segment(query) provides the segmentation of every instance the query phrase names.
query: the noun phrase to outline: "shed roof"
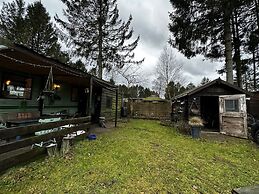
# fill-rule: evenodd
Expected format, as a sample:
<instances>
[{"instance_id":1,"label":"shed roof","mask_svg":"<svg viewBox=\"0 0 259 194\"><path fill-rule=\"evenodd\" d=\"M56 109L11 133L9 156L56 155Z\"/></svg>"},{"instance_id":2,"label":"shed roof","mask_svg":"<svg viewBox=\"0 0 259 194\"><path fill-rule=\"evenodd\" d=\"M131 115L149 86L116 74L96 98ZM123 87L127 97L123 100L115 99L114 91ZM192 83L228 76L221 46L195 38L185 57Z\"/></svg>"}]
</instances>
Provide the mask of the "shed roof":
<instances>
[{"instance_id":1,"label":"shed roof","mask_svg":"<svg viewBox=\"0 0 259 194\"><path fill-rule=\"evenodd\" d=\"M199 87L194 88L172 98L172 100L176 100L179 99L196 94L203 90L212 86L213 85L223 85L235 90L241 93L242 94L248 94L246 95L251 96L251 93L243 89L242 89L235 85L229 83L225 81L220 79L221 78L218 78Z\"/></svg>"}]
</instances>

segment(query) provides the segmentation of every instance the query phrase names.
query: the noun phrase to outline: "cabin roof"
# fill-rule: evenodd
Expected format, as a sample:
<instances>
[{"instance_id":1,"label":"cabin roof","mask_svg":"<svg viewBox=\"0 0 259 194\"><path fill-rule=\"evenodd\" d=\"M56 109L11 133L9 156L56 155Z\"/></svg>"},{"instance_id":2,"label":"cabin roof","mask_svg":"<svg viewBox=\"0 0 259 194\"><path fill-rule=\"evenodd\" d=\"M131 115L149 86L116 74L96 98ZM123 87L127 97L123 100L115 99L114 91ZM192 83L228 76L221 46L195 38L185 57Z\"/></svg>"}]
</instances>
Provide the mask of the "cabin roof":
<instances>
[{"instance_id":1,"label":"cabin roof","mask_svg":"<svg viewBox=\"0 0 259 194\"><path fill-rule=\"evenodd\" d=\"M218 78L199 87L194 88L172 98L172 100L176 100L189 96L196 94L207 88L208 88L214 85L225 86L237 91L238 92L242 94L247 94L245 95L251 96L251 93L243 89L242 89L235 85L229 83L225 81Z\"/></svg>"},{"instance_id":2,"label":"cabin roof","mask_svg":"<svg viewBox=\"0 0 259 194\"><path fill-rule=\"evenodd\" d=\"M36 75L44 75L48 74L50 67L53 67L53 74L55 74L63 79L76 79L75 82L86 82L87 79L89 83L89 81L92 76L94 82L99 85L103 87L111 88L113 89L118 87L108 82L81 70L76 69L58 60L44 55L36 52L32 49L26 47L26 46L14 43L7 46L5 45L0 45L0 57L1 67L17 71L25 72L29 72Z\"/></svg>"}]
</instances>

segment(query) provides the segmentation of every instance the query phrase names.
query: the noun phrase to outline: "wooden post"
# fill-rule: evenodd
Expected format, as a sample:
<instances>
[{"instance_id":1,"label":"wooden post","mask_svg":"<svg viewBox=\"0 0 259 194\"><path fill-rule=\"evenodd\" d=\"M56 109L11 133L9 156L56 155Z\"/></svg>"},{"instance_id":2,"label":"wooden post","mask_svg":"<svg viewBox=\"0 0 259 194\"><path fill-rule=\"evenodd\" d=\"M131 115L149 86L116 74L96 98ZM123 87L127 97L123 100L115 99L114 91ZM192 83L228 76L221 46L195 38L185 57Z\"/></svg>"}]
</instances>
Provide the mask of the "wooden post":
<instances>
[{"instance_id":1,"label":"wooden post","mask_svg":"<svg viewBox=\"0 0 259 194\"><path fill-rule=\"evenodd\" d=\"M89 109L88 116L91 116L92 104L92 97L93 83L93 78L91 75L90 81L89 96L89 107L88 105Z\"/></svg>"},{"instance_id":2,"label":"wooden post","mask_svg":"<svg viewBox=\"0 0 259 194\"><path fill-rule=\"evenodd\" d=\"M56 143L51 143L50 145L46 146L47 150L48 156L53 157L58 156L57 145Z\"/></svg>"},{"instance_id":3,"label":"wooden post","mask_svg":"<svg viewBox=\"0 0 259 194\"><path fill-rule=\"evenodd\" d=\"M123 106L123 112L125 115L124 111L125 113L124 100L124 93L122 91L121 96L121 109ZM120 114L120 118L122 118L122 114ZM123 116L124 116L124 115L123 114Z\"/></svg>"},{"instance_id":4,"label":"wooden post","mask_svg":"<svg viewBox=\"0 0 259 194\"><path fill-rule=\"evenodd\" d=\"M118 112L118 89L116 89L116 104L115 117L115 127L117 127L117 118L118 114L117 116Z\"/></svg>"},{"instance_id":5,"label":"wooden post","mask_svg":"<svg viewBox=\"0 0 259 194\"><path fill-rule=\"evenodd\" d=\"M69 153L69 152L71 148L73 137L64 137L62 141L61 149L61 153L63 157L64 156L68 153Z\"/></svg>"},{"instance_id":6,"label":"wooden post","mask_svg":"<svg viewBox=\"0 0 259 194\"><path fill-rule=\"evenodd\" d=\"M191 98L188 97L186 98L185 99L185 118L187 122L189 119L189 99Z\"/></svg>"}]
</instances>

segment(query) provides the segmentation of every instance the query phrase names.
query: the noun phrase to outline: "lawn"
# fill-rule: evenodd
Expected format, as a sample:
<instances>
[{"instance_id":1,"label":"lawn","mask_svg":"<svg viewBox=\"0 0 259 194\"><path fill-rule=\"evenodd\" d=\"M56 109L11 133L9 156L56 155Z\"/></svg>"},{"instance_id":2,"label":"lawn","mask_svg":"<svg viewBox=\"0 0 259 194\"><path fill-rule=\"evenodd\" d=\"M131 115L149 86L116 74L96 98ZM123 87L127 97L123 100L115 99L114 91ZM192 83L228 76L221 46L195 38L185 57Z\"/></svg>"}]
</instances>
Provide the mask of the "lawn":
<instances>
[{"instance_id":1,"label":"lawn","mask_svg":"<svg viewBox=\"0 0 259 194\"><path fill-rule=\"evenodd\" d=\"M218 142L214 140L194 140L187 136L181 135L171 128L159 125L159 121L133 120L126 124L120 124L120 127L108 133L100 135L96 141L83 141L79 142L75 145L71 154L65 158L60 157L54 158L44 158L23 166L18 167L11 169L0 177L0 193L6 194L7 193L230 193L232 188L245 186L259 184L259 151L257 146L247 140L234 139Z\"/></svg>"}]
</instances>

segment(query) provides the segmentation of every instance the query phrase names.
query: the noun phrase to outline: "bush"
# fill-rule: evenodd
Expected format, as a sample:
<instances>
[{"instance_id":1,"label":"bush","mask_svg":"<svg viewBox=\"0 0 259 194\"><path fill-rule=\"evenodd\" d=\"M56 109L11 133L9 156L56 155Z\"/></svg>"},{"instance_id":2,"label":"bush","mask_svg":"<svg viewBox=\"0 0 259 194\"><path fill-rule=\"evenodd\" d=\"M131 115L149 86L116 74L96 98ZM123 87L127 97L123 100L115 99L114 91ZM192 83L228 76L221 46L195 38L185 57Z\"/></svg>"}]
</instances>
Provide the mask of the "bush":
<instances>
[{"instance_id":1,"label":"bush","mask_svg":"<svg viewBox=\"0 0 259 194\"><path fill-rule=\"evenodd\" d=\"M161 121L160 124L163 126L171 127L176 129L176 131L180 133L185 135L189 135L191 134L191 130L190 126L187 122L182 120L175 122L173 122L169 120L163 120L165 121Z\"/></svg>"},{"instance_id":2,"label":"bush","mask_svg":"<svg viewBox=\"0 0 259 194\"><path fill-rule=\"evenodd\" d=\"M175 127L179 133L186 135L190 135L191 133L191 129L189 124L185 121L181 120L182 121L177 121L179 122L175 123Z\"/></svg>"}]
</instances>

